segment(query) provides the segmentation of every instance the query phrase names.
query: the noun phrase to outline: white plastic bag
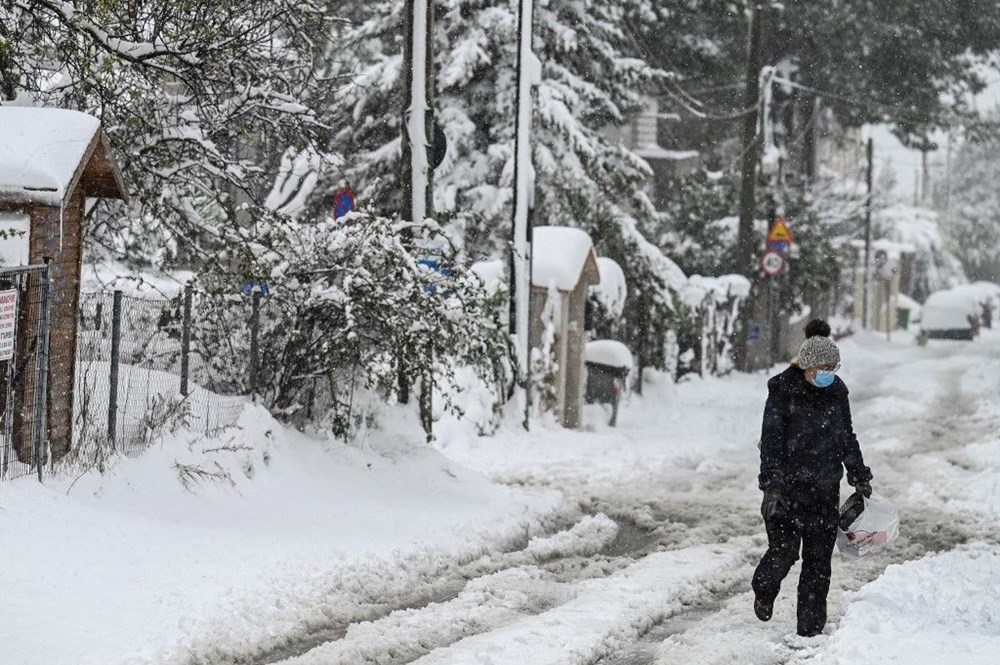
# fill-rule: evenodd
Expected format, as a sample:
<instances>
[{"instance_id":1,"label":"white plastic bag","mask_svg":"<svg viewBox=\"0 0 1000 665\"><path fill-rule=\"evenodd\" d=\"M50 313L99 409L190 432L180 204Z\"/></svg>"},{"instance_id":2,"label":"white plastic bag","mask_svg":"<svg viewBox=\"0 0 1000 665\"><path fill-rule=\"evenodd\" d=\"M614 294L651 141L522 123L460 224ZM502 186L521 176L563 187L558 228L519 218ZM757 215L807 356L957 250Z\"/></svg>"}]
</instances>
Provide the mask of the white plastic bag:
<instances>
[{"instance_id":1,"label":"white plastic bag","mask_svg":"<svg viewBox=\"0 0 1000 665\"><path fill-rule=\"evenodd\" d=\"M843 553L858 557L863 557L879 549L896 538L899 531L899 515L888 499L874 492L870 498L864 498L864 510L846 531L838 528L837 543L838 549Z\"/></svg>"}]
</instances>

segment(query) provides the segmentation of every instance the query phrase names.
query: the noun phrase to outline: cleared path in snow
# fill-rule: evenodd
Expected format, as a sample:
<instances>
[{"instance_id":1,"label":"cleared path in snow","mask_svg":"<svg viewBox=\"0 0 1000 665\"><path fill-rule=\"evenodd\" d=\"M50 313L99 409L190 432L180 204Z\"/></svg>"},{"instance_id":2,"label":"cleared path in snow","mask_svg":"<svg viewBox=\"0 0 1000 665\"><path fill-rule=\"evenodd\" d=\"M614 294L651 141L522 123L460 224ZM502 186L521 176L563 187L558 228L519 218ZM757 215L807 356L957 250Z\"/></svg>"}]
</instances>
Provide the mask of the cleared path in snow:
<instances>
[{"instance_id":1,"label":"cleared path in snow","mask_svg":"<svg viewBox=\"0 0 1000 665\"><path fill-rule=\"evenodd\" d=\"M981 400L996 400L997 391L988 378L997 371L997 338L990 336L973 344L945 343L923 347L891 347L870 349L866 371L849 377L855 422L868 463L876 474L875 489L892 498L901 512L901 537L884 553L857 561L835 554L827 633L834 631L841 612L841 597L880 576L887 566L953 548L961 543L995 539L995 525L969 514L952 509L934 493L925 493L922 488L934 485L943 472L954 466L952 456L966 444L976 442L995 428L995 420L976 416ZM748 564L738 593L702 599L701 604L657 626L624 652L600 661L601 665L647 665L747 663L758 665L805 663L822 654L827 636L805 640L794 635L797 565L790 574L776 604L774 619L766 625L757 621L751 612L752 594L747 583L754 567Z\"/></svg>"}]
</instances>

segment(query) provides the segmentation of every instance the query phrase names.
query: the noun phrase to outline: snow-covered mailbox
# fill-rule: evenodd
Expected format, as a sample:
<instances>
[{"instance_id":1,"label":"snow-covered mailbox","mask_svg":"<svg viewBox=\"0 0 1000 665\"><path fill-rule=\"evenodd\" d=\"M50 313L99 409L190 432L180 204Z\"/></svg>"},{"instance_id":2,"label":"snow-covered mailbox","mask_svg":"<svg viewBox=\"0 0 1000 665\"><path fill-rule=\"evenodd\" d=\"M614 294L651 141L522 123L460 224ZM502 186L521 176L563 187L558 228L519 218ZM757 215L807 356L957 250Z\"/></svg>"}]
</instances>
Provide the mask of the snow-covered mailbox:
<instances>
[{"instance_id":1,"label":"snow-covered mailbox","mask_svg":"<svg viewBox=\"0 0 1000 665\"><path fill-rule=\"evenodd\" d=\"M589 287L600 282L601 277L591 239L584 231L567 227L542 226L533 228L532 251L532 274L530 338L531 348L551 353L557 366L552 387L554 394L554 412L564 427L574 428L581 427L585 384L584 363L586 302Z\"/></svg>"},{"instance_id":2,"label":"snow-covered mailbox","mask_svg":"<svg viewBox=\"0 0 1000 665\"><path fill-rule=\"evenodd\" d=\"M83 217L87 197L126 199L125 188L106 137L95 117L76 111L49 108L0 106L0 229L7 231L0 240L0 269L7 269L6 288L23 288L30 296L19 299L14 356L15 367L34 367L37 359L36 333L41 306L37 295L40 273L32 272L17 285L10 276L12 267L49 263L49 342L46 413L47 429L43 436L54 460L68 452L72 442L74 377L83 239ZM39 379L36 372L13 373L12 393L15 410L12 426L12 443L21 462L33 462L30 401Z\"/></svg>"}]
</instances>

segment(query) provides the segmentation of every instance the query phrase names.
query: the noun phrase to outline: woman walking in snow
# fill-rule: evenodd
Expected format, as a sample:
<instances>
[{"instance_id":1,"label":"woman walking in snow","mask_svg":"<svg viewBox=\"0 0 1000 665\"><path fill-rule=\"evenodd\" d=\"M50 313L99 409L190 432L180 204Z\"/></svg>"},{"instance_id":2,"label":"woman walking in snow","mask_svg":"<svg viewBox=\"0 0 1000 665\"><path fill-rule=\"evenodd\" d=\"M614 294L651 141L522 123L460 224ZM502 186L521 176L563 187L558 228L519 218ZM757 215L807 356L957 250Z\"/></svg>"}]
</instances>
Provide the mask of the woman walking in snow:
<instances>
[{"instance_id":1,"label":"woman walking in snow","mask_svg":"<svg viewBox=\"0 0 1000 665\"><path fill-rule=\"evenodd\" d=\"M768 381L768 396L764 411L760 449L761 459L759 487L765 493L761 509L768 539L768 548L757 567L751 584L755 594L754 609L760 621L769 621L781 583L798 558L801 546L802 565L798 586L797 633L808 638L822 633L827 617L827 596L830 583L832 554L836 538L839 513L839 487L845 466L849 485L870 497L872 473L865 464L853 429L847 386L836 374L840 366L840 352L830 335L830 327L824 320L814 319L805 326L806 338L790 367Z\"/></svg>"}]
</instances>

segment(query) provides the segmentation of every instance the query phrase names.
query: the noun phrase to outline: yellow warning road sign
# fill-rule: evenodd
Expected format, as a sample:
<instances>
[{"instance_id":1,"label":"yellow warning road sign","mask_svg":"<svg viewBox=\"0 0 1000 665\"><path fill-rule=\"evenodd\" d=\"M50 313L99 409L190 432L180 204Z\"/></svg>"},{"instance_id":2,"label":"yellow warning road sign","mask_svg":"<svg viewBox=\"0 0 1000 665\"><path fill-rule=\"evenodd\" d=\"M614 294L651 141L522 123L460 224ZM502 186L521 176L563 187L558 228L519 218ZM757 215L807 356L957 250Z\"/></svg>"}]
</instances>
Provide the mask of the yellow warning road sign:
<instances>
[{"instance_id":1,"label":"yellow warning road sign","mask_svg":"<svg viewBox=\"0 0 1000 665\"><path fill-rule=\"evenodd\" d=\"M792 235L786 223L782 218L778 218L770 230L767 237L767 242L785 242L790 243L794 242Z\"/></svg>"}]
</instances>

